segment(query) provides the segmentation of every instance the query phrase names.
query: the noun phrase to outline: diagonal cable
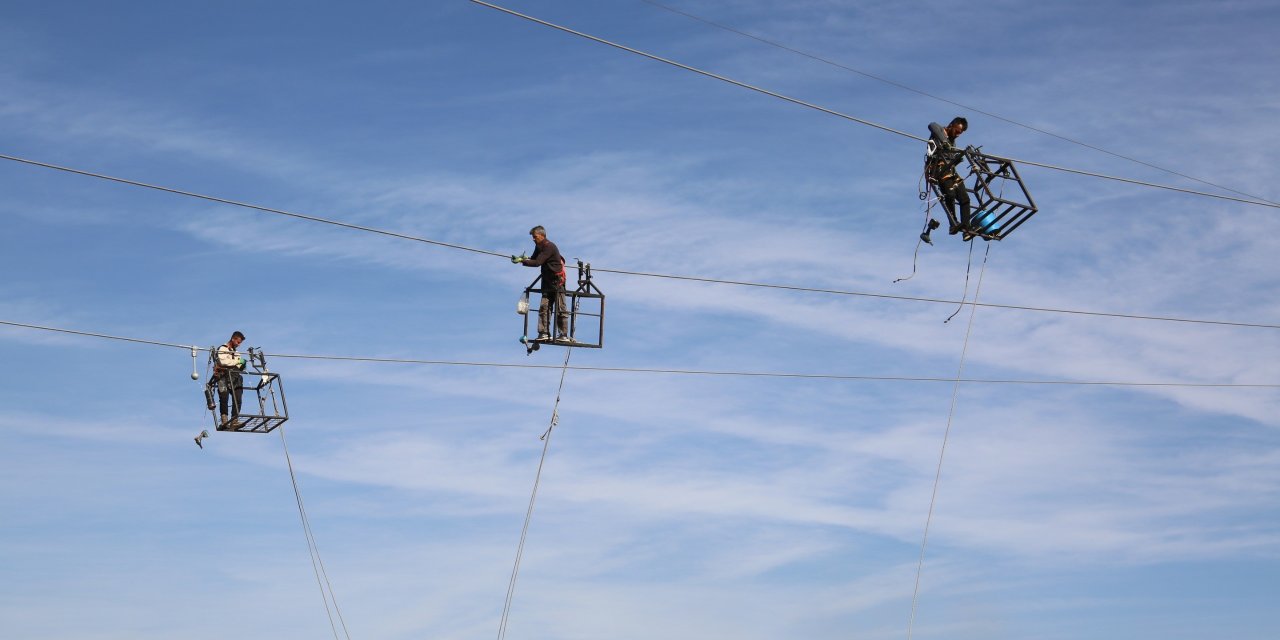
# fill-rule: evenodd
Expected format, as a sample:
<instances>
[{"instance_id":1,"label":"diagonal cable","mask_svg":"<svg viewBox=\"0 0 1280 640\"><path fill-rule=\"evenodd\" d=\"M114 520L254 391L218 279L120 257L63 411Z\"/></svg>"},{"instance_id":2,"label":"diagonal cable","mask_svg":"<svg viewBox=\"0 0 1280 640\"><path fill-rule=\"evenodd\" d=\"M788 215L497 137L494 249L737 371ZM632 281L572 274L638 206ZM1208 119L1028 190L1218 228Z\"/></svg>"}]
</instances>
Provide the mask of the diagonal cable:
<instances>
[{"instance_id":1,"label":"diagonal cable","mask_svg":"<svg viewBox=\"0 0 1280 640\"><path fill-rule=\"evenodd\" d=\"M654 0L639 0L645 3L664 10L728 32L743 36L761 43L907 91L983 115L1032 131L1134 163L1243 196L1261 202L1280 205L1274 201L1132 157L1038 127L1020 122L1013 119L918 89L878 75L874 74L729 26Z\"/></svg>"},{"instance_id":2,"label":"diagonal cable","mask_svg":"<svg viewBox=\"0 0 1280 640\"><path fill-rule=\"evenodd\" d=\"M788 102L924 143L925 138L802 100L730 78L563 26L481 0L467 0L472 3L490 8L541 25L650 59ZM1104 174L1090 171L1071 169L1055 165L1009 158L1017 162L1043 168L1114 181L1253 205L1280 209L1280 203L1241 198Z\"/></svg>"},{"instance_id":3,"label":"diagonal cable","mask_svg":"<svg viewBox=\"0 0 1280 640\"><path fill-rule=\"evenodd\" d=\"M971 307L959 364L953 388L944 436L941 444L921 546L913 591L907 638L911 640L915 622L921 578L922 574L929 531L935 507L946 448L952 425L971 334L977 307ZM975 301L979 296L991 245L988 245L975 290Z\"/></svg>"},{"instance_id":4,"label":"diagonal cable","mask_svg":"<svg viewBox=\"0 0 1280 640\"><path fill-rule=\"evenodd\" d=\"M750 287L834 295L921 302L952 305L977 304L984 307L1050 313L1229 326L1280 329L1280 324L1254 323L1104 312L1009 304L977 303L925 297L888 294L725 279L596 267L596 272L724 285ZM14 156L0 154L3 159L129 185L275 214L444 247L505 258L505 254L487 250L434 240L413 235L350 223L197 193Z\"/></svg>"},{"instance_id":5,"label":"diagonal cable","mask_svg":"<svg viewBox=\"0 0 1280 640\"><path fill-rule=\"evenodd\" d=\"M552 414L549 426L539 439L544 442L528 505L506 594L497 636L497 640L504 640L508 625L520 566L539 487L540 481L551 439L552 431L558 423L558 410L572 348L568 347L566 352Z\"/></svg>"},{"instance_id":6,"label":"diagonal cable","mask_svg":"<svg viewBox=\"0 0 1280 640\"><path fill-rule=\"evenodd\" d=\"M351 223L234 200L123 178L88 171L0 153L0 159L12 161L105 180L243 208L361 231L481 254L504 257L504 254L420 237Z\"/></svg>"},{"instance_id":7,"label":"diagonal cable","mask_svg":"<svg viewBox=\"0 0 1280 640\"><path fill-rule=\"evenodd\" d=\"M279 432L295 498L308 547L309 554L324 603L325 608L335 640L338 640L337 628L334 624L333 615L335 611L345 638L350 640L350 635L339 607L337 598L322 560L304 504L300 489L287 445L284 426L279 426ZM333 611L330 611L329 601L332 601Z\"/></svg>"}]
</instances>

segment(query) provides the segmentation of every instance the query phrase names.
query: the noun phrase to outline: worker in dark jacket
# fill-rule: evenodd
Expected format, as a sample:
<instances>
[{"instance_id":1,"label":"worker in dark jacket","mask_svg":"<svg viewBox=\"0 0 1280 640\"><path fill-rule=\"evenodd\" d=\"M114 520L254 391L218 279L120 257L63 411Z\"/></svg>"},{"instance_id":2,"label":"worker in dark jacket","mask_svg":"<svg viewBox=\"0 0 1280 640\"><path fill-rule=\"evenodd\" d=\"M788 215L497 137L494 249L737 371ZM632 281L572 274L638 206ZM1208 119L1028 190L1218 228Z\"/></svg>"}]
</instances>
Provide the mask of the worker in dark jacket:
<instances>
[{"instance_id":1,"label":"worker in dark jacket","mask_svg":"<svg viewBox=\"0 0 1280 640\"><path fill-rule=\"evenodd\" d=\"M529 267L541 267L541 300L539 309L538 335L536 340L551 341L552 337L550 333L550 315L555 311L558 331L554 341L561 342L572 342L568 326L568 314L565 301L565 262L557 246L547 238L544 226L536 226L529 231L536 245L532 257L512 256L512 262Z\"/></svg>"},{"instance_id":2,"label":"worker in dark jacket","mask_svg":"<svg viewBox=\"0 0 1280 640\"><path fill-rule=\"evenodd\" d=\"M949 234L955 234L960 231L964 231L966 240L971 239L971 202L963 181L958 174L956 165L964 159L964 152L955 145L956 138L967 130L967 120L962 117L956 117L945 128L936 122L929 124L931 146L933 150L927 161L926 170L927 179L935 185L947 211L950 224ZM959 217L957 217L957 205L959 205Z\"/></svg>"}]
</instances>

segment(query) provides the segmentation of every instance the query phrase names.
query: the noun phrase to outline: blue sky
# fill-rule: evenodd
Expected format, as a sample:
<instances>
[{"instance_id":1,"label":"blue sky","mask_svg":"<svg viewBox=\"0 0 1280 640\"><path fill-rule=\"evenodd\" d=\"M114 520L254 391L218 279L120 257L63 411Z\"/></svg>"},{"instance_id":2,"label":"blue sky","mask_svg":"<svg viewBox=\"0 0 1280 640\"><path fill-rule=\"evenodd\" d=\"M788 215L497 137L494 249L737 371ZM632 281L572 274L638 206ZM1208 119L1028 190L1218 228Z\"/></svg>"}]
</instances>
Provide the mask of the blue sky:
<instances>
[{"instance_id":1,"label":"blue sky","mask_svg":"<svg viewBox=\"0 0 1280 640\"><path fill-rule=\"evenodd\" d=\"M505 253L531 251L526 229L542 223L567 256L614 268L956 300L963 293L967 246L942 234L906 283L920 221L920 144L637 57L462 1L322 7L309 3L133 3L124 12L82 2L9 3L0 8L0 152ZM509 638L905 638L921 539L950 404L951 384L702 377L569 370L508 629ZM1274 389L963 385L959 389L924 565L913 638L1275 638L1280 557L1280 399ZM214 434L202 452L190 440L209 421L185 351L0 327L0 632L13 638L315 638L329 635L277 435ZM524 356L514 304L534 273L495 258L367 234L5 162L0 319L207 347L238 329L269 352L559 365L559 349ZM1280 10L1273 2L990 3L682 0L674 6L941 96L1278 201ZM493 636L560 372L276 359L290 404L289 444L317 539L352 637L469 639ZM1024 167L1041 213L992 250L980 293L984 302L1276 324L1276 210ZM942 323L955 307L598 274L609 303L605 350L574 350L573 365L954 377L969 315ZM915 134L962 112L972 125L963 141L995 153L1198 189L1207 187L869 80L632 0L562 1L505 6ZM964 373L985 378L1276 383L1277 330L978 309Z\"/></svg>"}]
</instances>

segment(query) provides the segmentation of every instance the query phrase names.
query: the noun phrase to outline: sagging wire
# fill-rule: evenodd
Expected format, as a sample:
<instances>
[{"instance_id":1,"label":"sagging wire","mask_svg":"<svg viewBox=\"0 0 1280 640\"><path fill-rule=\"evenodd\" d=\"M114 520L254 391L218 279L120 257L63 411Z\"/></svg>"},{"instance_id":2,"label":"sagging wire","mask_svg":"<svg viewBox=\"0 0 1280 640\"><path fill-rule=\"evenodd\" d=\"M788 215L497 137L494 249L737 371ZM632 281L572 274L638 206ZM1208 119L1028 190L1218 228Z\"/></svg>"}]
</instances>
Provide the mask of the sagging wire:
<instances>
[{"instance_id":1,"label":"sagging wire","mask_svg":"<svg viewBox=\"0 0 1280 640\"><path fill-rule=\"evenodd\" d=\"M970 274L973 254L973 241L977 236L969 241L969 249L968 262L966 268L964 290L960 303L956 310L944 320L944 324L949 323L964 307L966 303L965 300L967 296L967 290L970 278ZM990 251L990 244L987 244L982 267L985 269L986 261ZM977 298L975 290L975 304Z\"/></svg>"},{"instance_id":2,"label":"sagging wire","mask_svg":"<svg viewBox=\"0 0 1280 640\"><path fill-rule=\"evenodd\" d=\"M937 202L937 198L931 198L927 186L927 178L922 171L920 182L918 186L919 197L924 203L924 226L916 244L913 254L912 271L910 275L893 280L894 284L911 279L916 275L918 266L918 257L921 246L930 233L935 228L931 215L932 206Z\"/></svg>"},{"instance_id":3,"label":"sagging wire","mask_svg":"<svg viewBox=\"0 0 1280 640\"><path fill-rule=\"evenodd\" d=\"M4 154L0 154L0 159L22 163L149 189L231 205L361 231L497 257L508 257L503 253L439 241L407 234L303 214L162 186ZM956 304L954 300L802 286L628 270L596 267L595 272L735 286L890 300L910 301L940 304ZM1211 325L1280 329L1280 324L1241 322L1091 311L1074 309L1039 307L1023 305L980 303L985 307L1024 311ZM908 136L914 139L924 140L915 136ZM186 345L166 345L182 347Z\"/></svg>"},{"instance_id":4,"label":"sagging wire","mask_svg":"<svg viewBox=\"0 0 1280 640\"><path fill-rule=\"evenodd\" d=\"M570 370L616 373L698 376L856 381L918 382L930 383L953 382L951 377L915 376L897 376L794 372L590 366L569 366ZM1187 382L1165 381L992 379L994 378L966 378L960 382L975 384L1064 386L1106 386L1162 388L1271 389L1280 388L1278 383ZM419 359L418 358L351 356L327 354L294 354L274 353L270 357L309 360L343 362L354 362L510 369L556 369L561 367L553 364L541 364ZM185 345L147 340L1 320L1 325L182 349L190 349ZM967 302L968 305L986 307L985 303Z\"/></svg>"}]
</instances>

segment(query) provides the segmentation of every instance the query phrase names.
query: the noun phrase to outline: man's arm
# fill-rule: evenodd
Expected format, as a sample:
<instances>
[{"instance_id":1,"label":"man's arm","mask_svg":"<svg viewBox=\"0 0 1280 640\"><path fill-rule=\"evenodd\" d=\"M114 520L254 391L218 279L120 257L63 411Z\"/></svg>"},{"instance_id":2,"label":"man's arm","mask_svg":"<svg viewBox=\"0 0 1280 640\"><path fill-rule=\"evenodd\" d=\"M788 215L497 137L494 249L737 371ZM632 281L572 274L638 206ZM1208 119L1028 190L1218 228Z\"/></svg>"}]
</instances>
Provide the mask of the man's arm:
<instances>
[{"instance_id":1,"label":"man's arm","mask_svg":"<svg viewBox=\"0 0 1280 640\"><path fill-rule=\"evenodd\" d=\"M935 122L931 122L928 126L931 134L931 138L937 142L944 148L949 148L953 146L950 138L947 134L943 126Z\"/></svg>"},{"instance_id":2,"label":"man's arm","mask_svg":"<svg viewBox=\"0 0 1280 640\"><path fill-rule=\"evenodd\" d=\"M555 254L551 251L544 251L541 246L537 246L534 251L533 256L523 261L522 264L528 267L539 267L545 263L550 258Z\"/></svg>"}]
</instances>

